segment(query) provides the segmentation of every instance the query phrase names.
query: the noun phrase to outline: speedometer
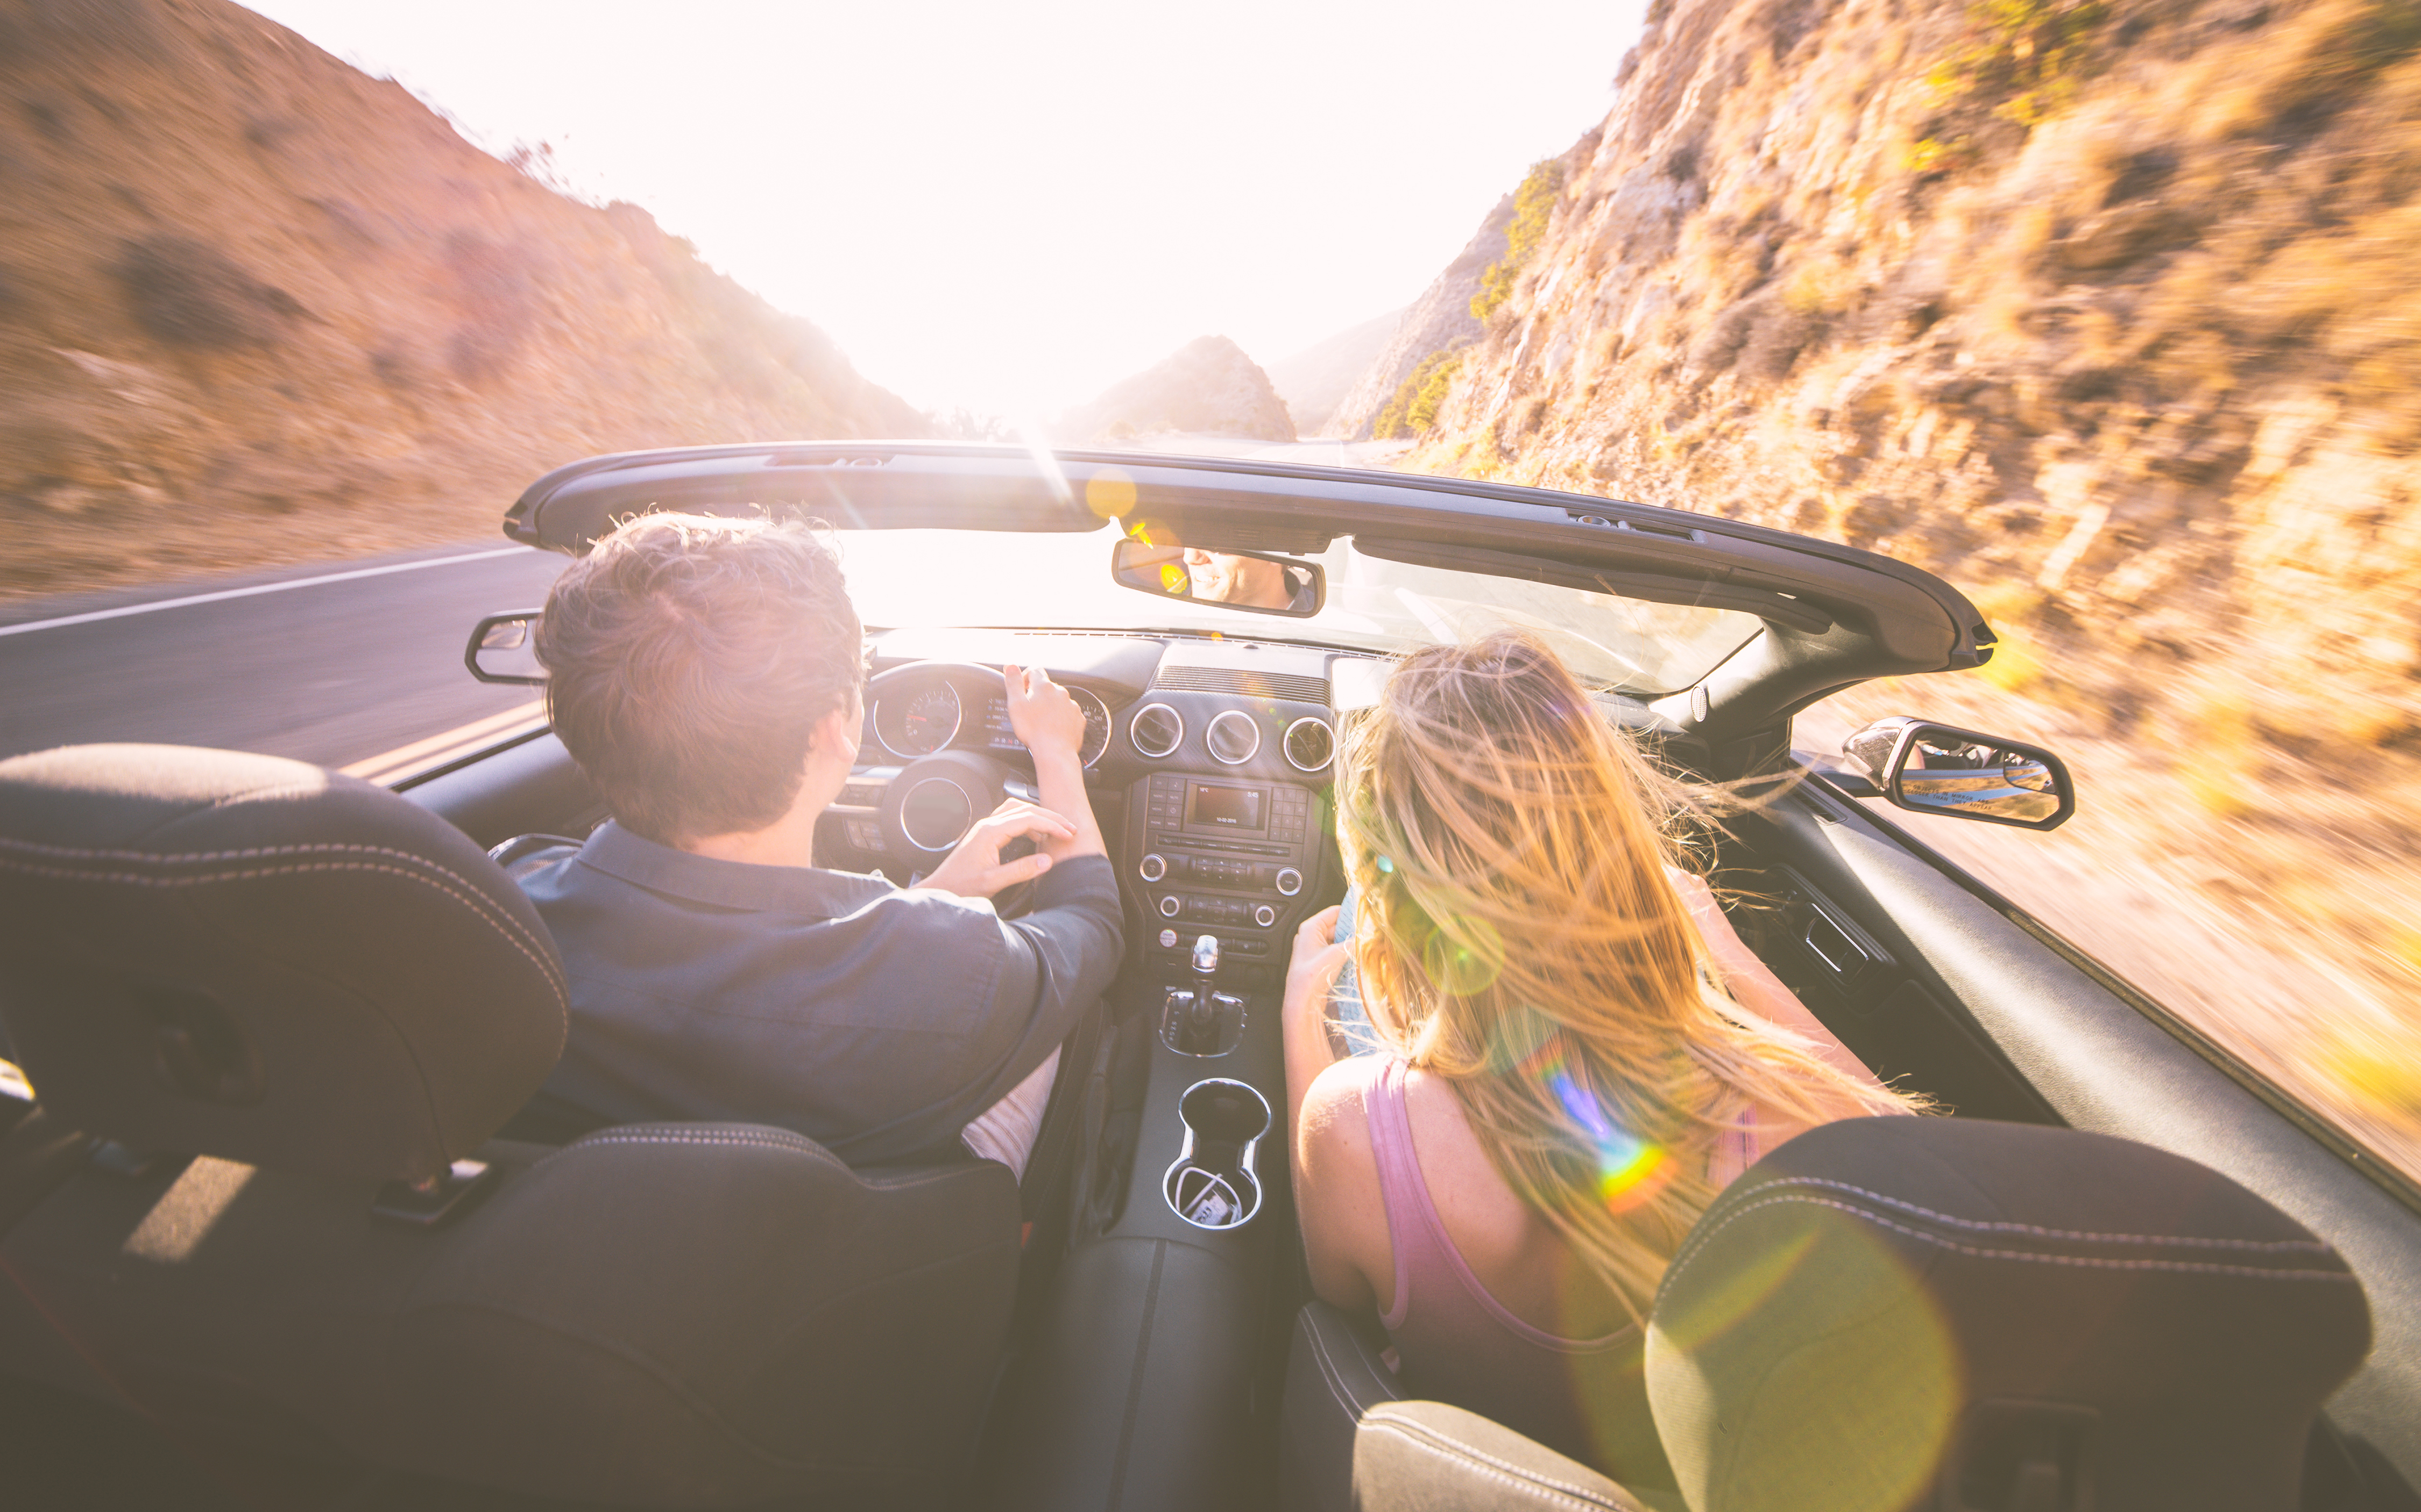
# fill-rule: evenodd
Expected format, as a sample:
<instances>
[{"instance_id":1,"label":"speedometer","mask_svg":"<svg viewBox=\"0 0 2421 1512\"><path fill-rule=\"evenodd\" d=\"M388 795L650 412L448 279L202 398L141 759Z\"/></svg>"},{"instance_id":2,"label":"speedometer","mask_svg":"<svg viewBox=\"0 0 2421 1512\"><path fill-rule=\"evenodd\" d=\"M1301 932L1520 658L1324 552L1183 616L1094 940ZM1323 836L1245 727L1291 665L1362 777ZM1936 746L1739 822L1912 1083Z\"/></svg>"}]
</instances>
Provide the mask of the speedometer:
<instances>
[{"instance_id":1,"label":"speedometer","mask_svg":"<svg viewBox=\"0 0 2421 1512\"><path fill-rule=\"evenodd\" d=\"M1070 686L1069 691L1083 712L1086 723L1086 731L1080 752L1083 766L1090 767L1106 749L1110 735L1110 714L1106 706L1099 696L1083 688Z\"/></svg>"},{"instance_id":2,"label":"speedometer","mask_svg":"<svg viewBox=\"0 0 2421 1512\"><path fill-rule=\"evenodd\" d=\"M962 711L957 692L945 682L909 695L903 701L885 700L877 705L875 724L877 738L896 756L912 758L931 754L948 744L959 732Z\"/></svg>"}]
</instances>

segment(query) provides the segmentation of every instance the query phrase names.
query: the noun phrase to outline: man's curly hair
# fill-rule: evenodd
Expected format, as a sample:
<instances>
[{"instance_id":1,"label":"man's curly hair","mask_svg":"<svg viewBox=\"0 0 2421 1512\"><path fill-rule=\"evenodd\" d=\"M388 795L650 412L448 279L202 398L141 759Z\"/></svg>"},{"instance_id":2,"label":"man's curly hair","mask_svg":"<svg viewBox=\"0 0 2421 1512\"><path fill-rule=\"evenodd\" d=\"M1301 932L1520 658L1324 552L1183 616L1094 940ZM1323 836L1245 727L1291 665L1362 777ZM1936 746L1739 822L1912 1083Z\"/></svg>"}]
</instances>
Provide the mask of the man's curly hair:
<instances>
[{"instance_id":1,"label":"man's curly hair","mask_svg":"<svg viewBox=\"0 0 2421 1512\"><path fill-rule=\"evenodd\" d=\"M624 522L564 571L552 589L535 638L538 656L548 671L547 704L554 730L625 829L675 847L707 836L764 829L781 818L798 794L812 729L827 713L848 706L863 677L861 625L846 591L837 552L818 528L799 522L657 512Z\"/></svg>"}]
</instances>

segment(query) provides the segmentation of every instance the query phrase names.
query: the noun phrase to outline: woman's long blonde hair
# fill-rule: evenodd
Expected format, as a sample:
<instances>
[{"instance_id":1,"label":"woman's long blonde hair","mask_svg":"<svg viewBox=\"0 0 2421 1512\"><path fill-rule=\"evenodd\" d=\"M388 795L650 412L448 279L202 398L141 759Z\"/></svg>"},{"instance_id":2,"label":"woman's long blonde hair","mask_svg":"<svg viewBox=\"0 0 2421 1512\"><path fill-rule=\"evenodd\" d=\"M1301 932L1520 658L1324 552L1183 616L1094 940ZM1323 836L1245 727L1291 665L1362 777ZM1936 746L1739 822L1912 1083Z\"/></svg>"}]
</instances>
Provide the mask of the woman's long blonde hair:
<instances>
[{"instance_id":1,"label":"woman's long blonde hair","mask_svg":"<svg viewBox=\"0 0 2421 1512\"><path fill-rule=\"evenodd\" d=\"M1680 856L1675 829L1693 806L1679 785L1657 772L1615 728L1542 640L1505 631L1465 646L1424 648L1395 667L1376 707L1349 720L1340 747L1336 796L1345 867L1361 893L1353 943L1371 1024L1398 1055L1449 1081L1494 1168L1639 1317L1672 1254L1716 1192L1708 1172L1717 1141L1765 1109L1794 1125L1917 1108L1920 1100L1843 1073L1799 1038L1747 1013L1716 987L1706 945L1663 866Z\"/></svg>"}]
</instances>

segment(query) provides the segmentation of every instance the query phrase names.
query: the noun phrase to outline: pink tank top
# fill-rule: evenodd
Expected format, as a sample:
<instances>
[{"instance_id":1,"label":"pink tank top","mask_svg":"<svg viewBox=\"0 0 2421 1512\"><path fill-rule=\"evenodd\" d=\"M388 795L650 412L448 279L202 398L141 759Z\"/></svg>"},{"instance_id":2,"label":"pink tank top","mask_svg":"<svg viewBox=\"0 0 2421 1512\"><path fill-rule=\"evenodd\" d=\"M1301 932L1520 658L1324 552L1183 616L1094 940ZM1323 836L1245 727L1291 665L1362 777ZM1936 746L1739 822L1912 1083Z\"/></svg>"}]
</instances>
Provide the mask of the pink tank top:
<instances>
[{"instance_id":1,"label":"pink tank top","mask_svg":"<svg viewBox=\"0 0 2421 1512\"><path fill-rule=\"evenodd\" d=\"M1480 1283L1446 1232L1417 1162L1405 1100L1407 1064L1390 1057L1363 1097L1386 1214L1394 1266L1393 1306L1382 1320L1398 1355L1405 1387L1415 1397L1445 1401L1493 1419L1627 1484L1670 1488L1674 1480L1649 1413L1644 1383L1642 1332L1633 1324L1587 1340L1565 1337L1537 1328L1513 1315ZM1726 1179L1753 1162L1757 1150L1744 1130L1720 1161L1717 1176Z\"/></svg>"}]
</instances>

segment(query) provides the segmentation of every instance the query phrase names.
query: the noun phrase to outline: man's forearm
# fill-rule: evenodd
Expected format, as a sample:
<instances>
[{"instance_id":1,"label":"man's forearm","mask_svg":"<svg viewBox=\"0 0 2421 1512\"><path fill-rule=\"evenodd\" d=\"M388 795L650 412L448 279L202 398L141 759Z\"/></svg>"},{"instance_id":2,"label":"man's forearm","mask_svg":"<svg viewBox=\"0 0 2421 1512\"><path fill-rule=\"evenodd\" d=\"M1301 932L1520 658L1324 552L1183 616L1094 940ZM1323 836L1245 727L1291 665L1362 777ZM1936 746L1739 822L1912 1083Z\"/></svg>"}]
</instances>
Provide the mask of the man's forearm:
<instances>
[{"instance_id":1,"label":"man's forearm","mask_svg":"<svg viewBox=\"0 0 2421 1512\"><path fill-rule=\"evenodd\" d=\"M1086 787L1083 766L1074 752L1036 756L1037 783L1040 805L1068 820L1078 832L1067 853L1070 855L1106 855L1106 849Z\"/></svg>"}]
</instances>

